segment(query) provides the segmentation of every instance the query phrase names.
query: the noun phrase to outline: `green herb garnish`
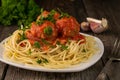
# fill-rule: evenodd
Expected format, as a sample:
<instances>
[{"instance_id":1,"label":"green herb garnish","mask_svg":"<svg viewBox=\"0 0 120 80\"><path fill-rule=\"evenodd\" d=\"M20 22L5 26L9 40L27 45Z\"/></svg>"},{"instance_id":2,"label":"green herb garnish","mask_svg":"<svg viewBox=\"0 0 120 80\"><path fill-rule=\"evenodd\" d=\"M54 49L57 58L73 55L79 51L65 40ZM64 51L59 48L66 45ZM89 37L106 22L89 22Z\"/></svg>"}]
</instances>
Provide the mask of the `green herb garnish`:
<instances>
[{"instance_id":1,"label":"green herb garnish","mask_svg":"<svg viewBox=\"0 0 120 80\"><path fill-rule=\"evenodd\" d=\"M47 35L51 35L53 31L51 27L49 26L45 28L44 29L44 33Z\"/></svg>"},{"instance_id":2,"label":"green herb garnish","mask_svg":"<svg viewBox=\"0 0 120 80\"><path fill-rule=\"evenodd\" d=\"M43 13L44 9L42 7L40 10L40 13Z\"/></svg>"},{"instance_id":3,"label":"green herb garnish","mask_svg":"<svg viewBox=\"0 0 120 80\"><path fill-rule=\"evenodd\" d=\"M40 43L37 41L34 42L34 47L39 48L40 48Z\"/></svg>"},{"instance_id":4,"label":"green herb garnish","mask_svg":"<svg viewBox=\"0 0 120 80\"><path fill-rule=\"evenodd\" d=\"M64 13L62 12L59 18L62 19L60 18L66 17L70 17L70 15L66 13Z\"/></svg>"},{"instance_id":5,"label":"green herb garnish","mask_svg":"<svg viewBox=\"0 0 120 80\"><path fill-rule=\"evenodd\" d=\"M63 50L67 50L68 46L65 45L61 45L61 49Z\"/></svg>"},{"instance_id":6,"label":"green herb garnish","mask_svg":"<svg viewBox=\"0 0 120 80\"><path fill-rule=\"evenodd\" d=\"M50 21L54 23L55 23L54 14L57 12L55 10L51 10L47 17L44 19Z\"/></svg>"},{"instance_id":7,"label":"green herb garnish","mask_svg":"<svg viewBox=\"0 0 120 80\"><path fill-rule=\"evenodd\" d=\"M45 39L41 39L41 41L45 44L49 44Z\"/></svg>"},{"instance_id":8,"label":"green herb garnish","mask_svg":"<svg viewBox=\"0 0 120 80\"><path fill-rule=\"evenodd\" d=\"M48 63L48 60L47 59L43 59L42 62L44 63Z\"/></svg>"},{"instance_id":9,"label":"green herb garnish","mask_svg":"<svg viewBox=\"0 0 120 80\"><path fill-rule=\"evenodd\" d=\"M82 52L87 52L89 50L83 49Z\"/></svg>"},{"instance_id":10,"label":"green herb garnish","mask_svg":"<svg viewBox=\"0 0 120 80\"><path fill-rule=\"evenodd\" d=\"M22 22L25 26L27 25L31 23L31 22L35 20L40 13L40 7L36 4L34 0L1 0L0 11L0 15L1 13L0 18L0 24L5 25L9 26L8 25L18 24L20 26Z\"/></svg>"},{"instance_id":11,"label":"green herb garnish","mask_svg":"<svg viewBox=\"0 0 120 80\"><path fill-rule=\"evenodd\" d=\"M42 63L42 61L43 60L39 59L36 61L38 64Z\"/></svg>"},{"instance_id":12,"label":"green herb garnish","mask_svg":"<svg viewBox=\"0 0 120 80\"><path fill-rule=\"evenodd\" d=\"M55 45L50 45L51 48L55 48Z\"/></svg>"},{"instance_id":13,"label":"green herb garnish","mask_svg":"<svg viewBox=\"0 0 120 80\"><path fill-rule=\"evenodd\" d=\"M44 23L44 17L42 16L40 16L40 19L35 22L39 25L40 25Z\"/></svg>"},{"instance_id":14,"label":"green herb garnish","mask_svg":"<svg viewBox=\"0 0 120 80\"><path fill-rule=\"evenodd\" d=\"M55 10L51 10L47 17L44 17L41 15L39 20L36 21L36 23L40 25L44 23L45 20L51 21L51 22L55 23L54 14L57 12ZM41 14L43 11L43 9L41 9Z\"/></svg>"},{"instance_id":15,"label":"green herb garnish","mask_svg":"<svg viewBox=\"0 0 120 80\"><path fill-rule=\"evenodd\" d=\"M59 18L61 19L61 18L65 17L69 17L71 16L67 13L62 12L58 7L58 10L60 13L61 14Z\"/></svg>"},{"instance_id":16,"label":"green herb garnish","mask_svg":"<svg viewBox=\"0 0 120 80\"><path fill-rule=\"evenodd\" d=\"M28 51L28 54L31 54L32 52L30 48Z\"/></svg>"},{"instance_id":17,"label":"green herb garnish","mask_svg":"<svg viewBox=\"0 0 120 80\"><path fill-rule=\"evenodd\" d=\"M60 41L57 41L56 43L57 45L61 45Z\"/></svg>"},{"instance_id":18,"label":"green herb garnish","mask_svg":"<svg viewBox=\"0 0 120 80\"><path fill-rule=\"evenodd\" d=\"M18 33L20 37L20 41L27 39L26 38L26 36L24 32L23 33L23 34Z\"/></svg>"},{"instance_id":19,"label":"green herb garnish","mask_svg":"<svg viewBox=\"0 0 120 80\"><path fill-rule=\"evenodd\" d=\"M56 43L57 45L61 45L61 49L63 50L65 50L69 47L68 46L61 44L58 40Z\"/></svg>"},{"instance_id":20,"label":"green herb garnish","mask_svg":"<svg viewBox=\"0 0 120 80\"><path fill-rule=\"evenodd\" d=\"M48 63L48 60L46 59L39 59L36 61L38 64L43 63Z\"/></svg>"}]
</instances>

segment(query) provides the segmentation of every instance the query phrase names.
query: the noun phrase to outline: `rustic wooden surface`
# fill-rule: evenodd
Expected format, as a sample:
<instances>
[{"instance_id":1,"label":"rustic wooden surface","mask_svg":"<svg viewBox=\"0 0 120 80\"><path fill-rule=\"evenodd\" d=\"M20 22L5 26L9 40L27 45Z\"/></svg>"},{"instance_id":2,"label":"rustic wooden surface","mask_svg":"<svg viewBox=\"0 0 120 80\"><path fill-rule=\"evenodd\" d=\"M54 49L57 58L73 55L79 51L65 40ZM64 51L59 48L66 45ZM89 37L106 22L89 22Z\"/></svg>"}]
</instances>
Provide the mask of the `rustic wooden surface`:
<instances>
[{"instance_id":1,"label":"rustic wooden surface","mask_svg":"<svg viewBox=\"0 0 120 80\"><path fill-rule=\"evenodd\" d=\"M80 72L68 73L57 73L39 72L27 70L22 69L5 64L1 62L0 63L0 79L3 80L95 80L98 75L106 63L108 59L108 57L111 53L114 44L116 39L119 37L120 37L120 1L118 0L36 0L36 1L40 7L42 7L47 10L55 9L59 8L63 11L68 13L73 16L76 17L79 22L85 21L87 16L100 19L103 17L107 18L109 22L109 28L107 31L100 34L96 34L91 32L84 32L95 36L96 36L102 40L105 47L104 55L102 57L98 62L91 67L85 70ZM110 80L119 80L120 78L120 62L116 62L111 64L110 69L111 71L108 76ZM13 31L17 29L17 26L10 26L8 27L0 26L0 41L9 36Z\"/></svg>"}]
</instances>

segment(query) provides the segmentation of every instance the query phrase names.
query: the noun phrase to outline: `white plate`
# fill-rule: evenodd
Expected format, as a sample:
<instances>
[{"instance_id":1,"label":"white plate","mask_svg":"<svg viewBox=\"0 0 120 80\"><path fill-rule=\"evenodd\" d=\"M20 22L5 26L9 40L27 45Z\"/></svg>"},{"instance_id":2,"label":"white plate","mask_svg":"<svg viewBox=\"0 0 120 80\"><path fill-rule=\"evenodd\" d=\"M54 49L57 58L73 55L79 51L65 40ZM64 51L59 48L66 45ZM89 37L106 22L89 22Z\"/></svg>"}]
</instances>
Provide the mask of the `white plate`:
<instances>
[{"instance_id":1,"label":"white plate","mask_svg":"<svg viewBox=\"0 0 120 80\"><path fill-rule=\"evenodd\" d=\"M87 62L81 63L77 65L73 66L69 68L61 69L50 69L42 67L33 67L22 64L20 64L8 61L8 60L3 59L4 49L3 45L2 45L5 40L3 40L0 44L0 61L13 66L25 69L37 71L52 72L76 72L84 70L95 64L102 56L104 51L104 47L102 41L98 38L93 36L95 39L96 43L99 48L100 51L94 54ZM83 34L82 32L82 34L87 36L91 36L92 35Z\"/></svg>"}]
</instances>

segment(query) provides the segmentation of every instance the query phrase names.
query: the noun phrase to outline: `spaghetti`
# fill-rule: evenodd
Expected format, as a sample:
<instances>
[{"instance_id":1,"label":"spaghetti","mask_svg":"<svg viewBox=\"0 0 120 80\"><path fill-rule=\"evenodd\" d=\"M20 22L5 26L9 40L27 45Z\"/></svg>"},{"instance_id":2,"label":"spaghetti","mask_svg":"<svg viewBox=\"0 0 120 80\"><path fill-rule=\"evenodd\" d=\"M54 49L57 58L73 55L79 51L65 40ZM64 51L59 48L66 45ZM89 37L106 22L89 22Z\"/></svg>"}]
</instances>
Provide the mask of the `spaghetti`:
<instances>
[{"instance_id":1,"label":"spaghetti","mask_svg":"<svg viewBox=\"0 0 120 80\"><path fill-rule=\"evenodd\" d=\"M89 59L91 56L92 55L96 52L95 43L94 39L91 37L87 36L85 37L86 41L86 43L83 43L81 44L79 43L83 41L81 40L77 41L77 42L73 40L70 40L70 41L66 43L66 47L67 46L69 47L65 50L61 50L61 45L56 45L56 47L55 48L51 48L46 51L42 51L39 49L33 47L28 40L24 40L18 43L17 42L19 39L20 38L19 33L23 33L22 32L21 30L18 30L14 32L12 36L9 37L6 41L4 45L5 47L5 51L4 58L11 61L19 63L23 63L27 65L40 66L46 67L49 68L63 68L68 67L72 65L77 64L81 62L83 62ZM27 45L23 47L21 47L20 43L24 43Z\"/></svg>"}]
</instances>

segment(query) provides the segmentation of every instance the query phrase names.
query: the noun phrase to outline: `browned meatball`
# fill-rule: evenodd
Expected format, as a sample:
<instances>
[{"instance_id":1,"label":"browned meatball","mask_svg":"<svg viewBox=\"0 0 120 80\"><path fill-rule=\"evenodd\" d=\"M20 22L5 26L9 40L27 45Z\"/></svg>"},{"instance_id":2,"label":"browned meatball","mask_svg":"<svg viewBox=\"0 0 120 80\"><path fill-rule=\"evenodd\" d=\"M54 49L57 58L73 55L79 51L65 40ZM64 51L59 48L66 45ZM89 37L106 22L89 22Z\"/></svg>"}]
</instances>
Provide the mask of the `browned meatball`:
<instances>
[{"instance_id":1,"label":"browned meatball","mask_svg":"<svg viewBox=\"0 0 120 80\"><path fill-rule=\"evenodd\" d=\"M36 40L39 39L43 38L41 39L52 39L56 38L57 34L57 30L55 26L52 22L48 21L43 21L45 22L41 25L39 25L34 22L32 23L31 28L27 33L26 31L27 38L32 39L30 38L34 38L31 40L35 40L34 39ZM37 38L38 39L36 39L36 38Z\"/></svg>"},{"instance_id":2,"label":"browned meatball","mask_svg":"<svg viewBox=\"0 0 120 80\"><path fill-rule=\"evenodd\" d=\"M56 27L58 28L59 32L62 36L63 37L72 37L77 34L79 33L80 29L80 25L74 17L68 17L70 18L65 17L56 21Z\"/></svg>"}]
</instances>

